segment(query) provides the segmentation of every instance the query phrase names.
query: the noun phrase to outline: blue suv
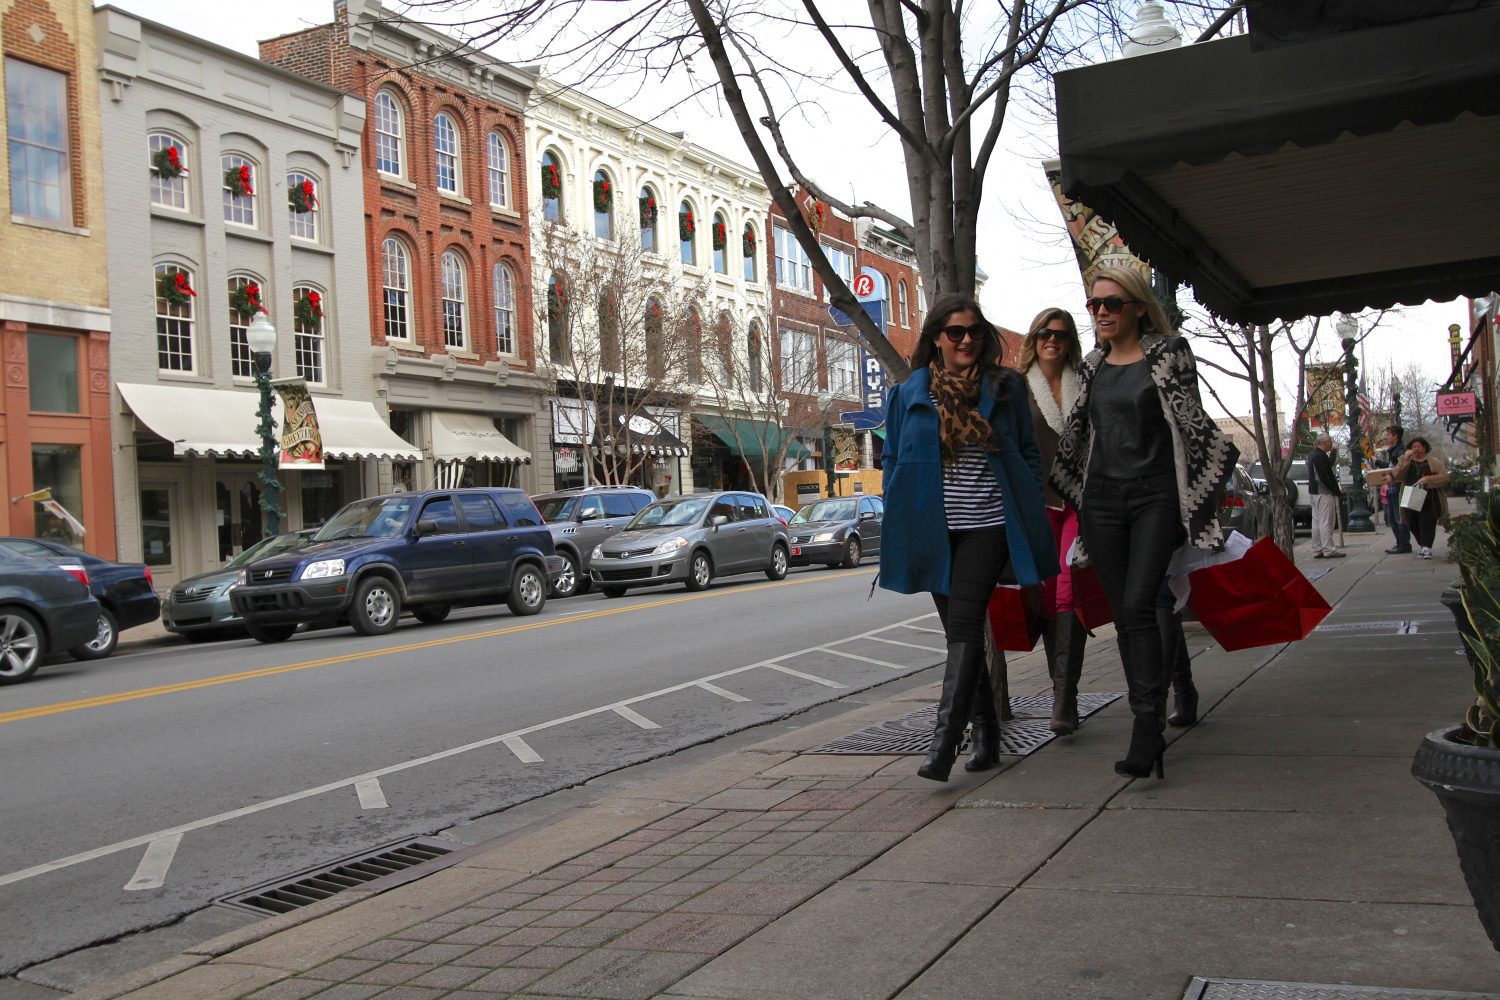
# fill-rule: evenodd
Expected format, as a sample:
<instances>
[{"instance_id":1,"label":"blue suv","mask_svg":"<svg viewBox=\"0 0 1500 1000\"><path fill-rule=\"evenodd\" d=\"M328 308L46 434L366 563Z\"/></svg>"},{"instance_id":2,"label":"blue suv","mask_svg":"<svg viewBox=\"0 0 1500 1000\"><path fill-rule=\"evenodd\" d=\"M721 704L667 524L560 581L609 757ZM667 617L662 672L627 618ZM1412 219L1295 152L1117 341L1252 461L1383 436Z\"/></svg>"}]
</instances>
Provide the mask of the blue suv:
<instances>
[{"instance_id":1,"label":"blue suv","mask_svg":"<svg viewBox=\"0 0 1500 1000\"><path fill-rule=\"evenodd\" d=\"M346 623L365 636L384 634L394 630L404 608L425 624L443 621L454 606L505 601L515 615L540 613L565 561L555 554L551 533L530 498L520 489L480 488L404 493L359 500L342 508L302 549L257 561L243 570L231 593L232 606L254 639L267 643L287 640L302 623L315 627Z\"/></svg>"}]
</instances>

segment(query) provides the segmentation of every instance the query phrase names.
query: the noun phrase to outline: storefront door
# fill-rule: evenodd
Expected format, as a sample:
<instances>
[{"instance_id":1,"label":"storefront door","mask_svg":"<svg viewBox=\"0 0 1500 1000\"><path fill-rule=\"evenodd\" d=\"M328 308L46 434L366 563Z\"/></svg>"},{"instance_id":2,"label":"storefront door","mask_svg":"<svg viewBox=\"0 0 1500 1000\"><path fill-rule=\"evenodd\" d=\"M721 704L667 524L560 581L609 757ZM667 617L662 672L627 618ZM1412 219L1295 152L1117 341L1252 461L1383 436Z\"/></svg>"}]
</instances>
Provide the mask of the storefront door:
<instances>
[{"instance_id":1,"label":"storefront door","mask_svg":"<svg viewBox=\"0 0 1500 1000\"><path fill-rule=\"evenodd\" d=\"M263 537L263 512L260 506L262 487L257 471L221 467L216 473L215 496L217 535L217 555L220 563L226 561Z\"/></svg>"},{"instance_id":2,"label":"storefront door","mask_svg":"<svg viewBox=\"0 0 1500 1000\"><path fill-rule=\"evenodd\" d=\"M155 587L163 592L184 577L182 570L183 548L181 542L180 520L182 515L179 490L175 483L144 481L140 485L140 509L143 561L151 570Z\"/></svg>"}]
</instances>

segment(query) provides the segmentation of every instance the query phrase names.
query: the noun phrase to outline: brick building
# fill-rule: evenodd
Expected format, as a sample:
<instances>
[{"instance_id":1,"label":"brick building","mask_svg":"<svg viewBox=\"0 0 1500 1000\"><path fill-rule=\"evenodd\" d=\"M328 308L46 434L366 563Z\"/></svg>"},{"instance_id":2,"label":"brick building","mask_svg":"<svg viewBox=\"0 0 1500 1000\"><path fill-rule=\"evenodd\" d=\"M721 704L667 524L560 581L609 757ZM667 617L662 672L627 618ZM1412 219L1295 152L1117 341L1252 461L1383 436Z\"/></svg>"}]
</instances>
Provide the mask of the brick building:
<instances>
[{"instance_id":1,"label":"brick building","mask_svg":"<svg viewBox=\"0 0 1500 1000\"><path fill-rule=\"evenodd\" d=\"M377 392L389 404L391 426L422 451L422 462L396 470L396 486L417 489L434 483L539 487L531 455L547 449L546 388L535 372L526 150L523 115L535 77L366 0L334 0L332 22L260 43L262 60L341 89L364 102L367 110L360 160L364 178L364 218L368 263L369 333Z\"/></svg>"},{"instance_id":2,"label":"brick building","mask_svg":"<svg viewBox=\"0 0 1500 1000\"><path fill-rule=\"evenodd\" d=\"M109 419L111 318L106 271L104 165L100 148L98 92L90 0L0 0L0 47L5 97L0 114L9 141L0 151L0 317L5 376L0 411L0 534L52 537L111 559L117 555ZM82 539L27 494L44 489L86 528Z\"/></svg>"}]
</instances>

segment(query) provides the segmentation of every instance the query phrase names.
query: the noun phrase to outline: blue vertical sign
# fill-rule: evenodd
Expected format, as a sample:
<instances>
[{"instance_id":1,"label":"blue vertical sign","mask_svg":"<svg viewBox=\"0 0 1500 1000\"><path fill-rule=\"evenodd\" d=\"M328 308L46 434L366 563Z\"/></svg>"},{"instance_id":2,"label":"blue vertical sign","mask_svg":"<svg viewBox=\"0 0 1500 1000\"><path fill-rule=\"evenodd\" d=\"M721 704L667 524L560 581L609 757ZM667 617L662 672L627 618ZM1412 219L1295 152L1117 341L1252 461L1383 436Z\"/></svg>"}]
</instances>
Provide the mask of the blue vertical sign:
<instances>
[{"instance_id":1,"label":"blue vertical sign","mask_svg":"<svg viewBox=\"0 0 1500 1000\"><path fill-rule=\"evenodd\" d=\"M884 403L887 386L886 373L880 361L861 343L859 367L861 410L840 412L840 421L856 430L874 430L884 425ZM855 279L853 290L866 312L874 322L881 334L885 336L888 308L888 293L883 276L873 268L865 267ZM830 304L828 311L834 323L844 327L854 327L852 318Z\"/></svg>"}]
</instances>

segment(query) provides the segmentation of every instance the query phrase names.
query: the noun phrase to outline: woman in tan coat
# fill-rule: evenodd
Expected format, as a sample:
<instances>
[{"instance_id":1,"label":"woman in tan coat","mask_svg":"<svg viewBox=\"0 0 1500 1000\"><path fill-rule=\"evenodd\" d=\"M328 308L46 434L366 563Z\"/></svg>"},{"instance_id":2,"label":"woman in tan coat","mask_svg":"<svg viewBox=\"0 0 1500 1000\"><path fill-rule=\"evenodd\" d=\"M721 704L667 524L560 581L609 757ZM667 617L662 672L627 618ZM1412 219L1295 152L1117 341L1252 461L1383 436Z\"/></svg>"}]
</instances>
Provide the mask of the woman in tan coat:
<instances>
[{"instance_id":1,"label":"woman in tan coat","mask_svg":"<svg viewBox=\"0 0 1500 1000\"><path fill-rule=\"evenodd\" d=\"M1415 539L1419 558L1429 559L1438 521L1449 516L1444 489L1451 480L1442 461L1430 453L1430 445L1424 437L1414 437L1392 473L1393 482L1403 487L1416 485L1428 491L1420 509L1404 507L1401 512Z\"/></svg>"}]
</instances>

